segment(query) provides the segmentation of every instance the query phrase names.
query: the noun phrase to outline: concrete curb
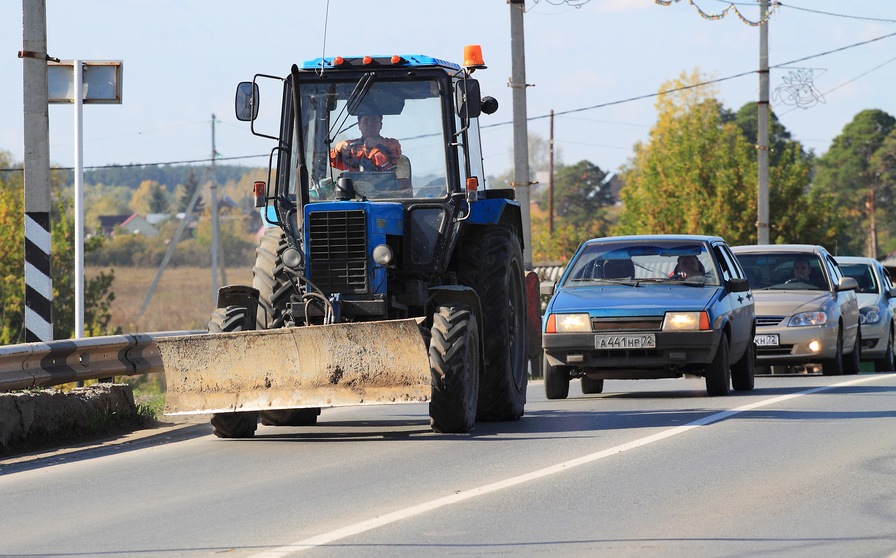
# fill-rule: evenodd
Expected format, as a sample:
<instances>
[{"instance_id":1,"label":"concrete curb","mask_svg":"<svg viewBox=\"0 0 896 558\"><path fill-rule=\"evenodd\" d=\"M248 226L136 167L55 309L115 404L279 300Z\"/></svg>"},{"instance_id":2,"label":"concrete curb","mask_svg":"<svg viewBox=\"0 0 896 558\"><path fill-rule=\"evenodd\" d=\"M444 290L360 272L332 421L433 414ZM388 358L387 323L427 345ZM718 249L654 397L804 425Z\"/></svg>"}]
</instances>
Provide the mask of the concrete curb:
<instances>
[{"instance_id":1,"label":"concrete curb","mask_svg":"<svg viewBox=\"0 0 896 558\"><path fill-rule=\"evenodd\" d=\"M66 392L52 389L0 394L0 452L15 447L54 440L69 439L95 431L109 424L136 423L138 416L131 385L99 383L90 386L72 389Z\"/></svg>"}]
</instances>

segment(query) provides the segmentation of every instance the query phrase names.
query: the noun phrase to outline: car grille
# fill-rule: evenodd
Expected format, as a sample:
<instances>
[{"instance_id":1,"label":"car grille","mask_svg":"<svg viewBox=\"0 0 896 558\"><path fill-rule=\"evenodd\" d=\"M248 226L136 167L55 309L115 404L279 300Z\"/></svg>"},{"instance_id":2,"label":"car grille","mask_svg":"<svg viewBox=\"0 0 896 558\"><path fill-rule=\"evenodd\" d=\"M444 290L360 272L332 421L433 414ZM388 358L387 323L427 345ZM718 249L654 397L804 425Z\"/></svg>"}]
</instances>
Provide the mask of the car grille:
<instances>
[{"instance_id":1,"label":"car grille","mask_svg":"<svg viewBox=\"0 0 896 558\"><path fill-rule=\"evenodd\" d=\"M597 332L604 331L659 331L662 327L663 317L628 318L600 318L592 320L592 329Z\"/></svg>"},{"instance_id":2,"label":"car grille","mask_svg":"<svg viewBox=\"0 0 896 558\"><path fill-rule=\"evenodd\" d=\"M313 211L309 213L308 221L309 257L309 277L325 294L338 293L364 294L368 292L366 247L367 243L366 228L366 213L360 209L347 211Z\"/></svg>"},{"instance_id":3,"label":"car grille","mask_svg":"<svg viewBox=\"0 0 896 558\"><path fill-rule=\"evenodd\" d=\"M757 327L764 327L775 326L781 323L785 318L785 316L756 316L756 323Z\"/></svg>"}]
</instances>

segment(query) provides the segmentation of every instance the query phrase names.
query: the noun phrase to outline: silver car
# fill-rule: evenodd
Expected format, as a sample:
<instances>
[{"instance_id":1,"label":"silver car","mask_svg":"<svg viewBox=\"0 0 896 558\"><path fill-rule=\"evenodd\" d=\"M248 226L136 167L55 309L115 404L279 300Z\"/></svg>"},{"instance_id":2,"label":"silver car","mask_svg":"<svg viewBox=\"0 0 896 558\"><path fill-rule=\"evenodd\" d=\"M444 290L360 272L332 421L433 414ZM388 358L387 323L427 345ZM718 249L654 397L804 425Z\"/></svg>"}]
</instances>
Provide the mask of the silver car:
<instances>
[{"instance_id":1,"label":"silver car","mask_svg":"<svg viewBox=\"0 0 896 558\"><path fill-rule=\"evenodd\" d=\"M859 305L862 343L861 348L862 360L873 362L875 371L880 372L896 370L896 355L894 355L894 329L896 322L896 291L882 264L873 258L863 257L850 257L838 256L837 260L844 275L856 279L858 286L856 291Z\"/></svg>"},{"instance_id":2,"label":"silver car","mask_svg":"<svg viewBox=\"0 0 896 558\"><path fill-rule=\"evenodd\" d=\"M856 374L860 369L861 339L859 306L855 291L859 285L855 279L844 276L836 259L820 245L756 245L731 247L751 284L755 302L757 366L800 366L820 364L824 375Z\"/></svg>"}]
</instances>

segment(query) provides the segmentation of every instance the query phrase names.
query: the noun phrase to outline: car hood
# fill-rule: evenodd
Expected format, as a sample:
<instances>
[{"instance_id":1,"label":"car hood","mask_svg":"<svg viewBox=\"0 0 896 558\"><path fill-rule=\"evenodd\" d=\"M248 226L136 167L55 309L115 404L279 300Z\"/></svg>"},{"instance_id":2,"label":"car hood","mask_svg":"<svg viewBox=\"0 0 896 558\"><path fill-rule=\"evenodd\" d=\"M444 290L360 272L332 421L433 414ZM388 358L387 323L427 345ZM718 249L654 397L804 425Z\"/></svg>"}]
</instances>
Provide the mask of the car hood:
<instances>
[{"instance_id":1,"label":"car hood","mask_svg":"<svg viewBox=\"0 0 896 558\"><path fill-rule=\"evenodd\" d=\"M877 293L857 293L857 298L858 306L862 308L870 306L876 306L880 305L881 301L881 295Z\"/></svg>"},{"instance_id":2,"label":"car hood","mask_svg":"<svg viewBox=\"0 0 896 558\"><path fill-rule=\"evenodd\" d=\"M831 293L826 291L807 291L803 292L791 291L772 291L753 291L756 315L789 315L799 312L817 310L831 300Z\"/></svg>"},{"instance_id":3,"label":"car hood","mask_svg":"<svg viewBox=\"0 0 896 558\"><path fill-rule=\"evenodd\" d=\"M593 316L663 316L667 310L705 310L721 291L719 287L663 286L605 286L569 287L560 289L551 301L549 311L562 313L577 312L589 312Z\"/></svg>"}]
</instances>

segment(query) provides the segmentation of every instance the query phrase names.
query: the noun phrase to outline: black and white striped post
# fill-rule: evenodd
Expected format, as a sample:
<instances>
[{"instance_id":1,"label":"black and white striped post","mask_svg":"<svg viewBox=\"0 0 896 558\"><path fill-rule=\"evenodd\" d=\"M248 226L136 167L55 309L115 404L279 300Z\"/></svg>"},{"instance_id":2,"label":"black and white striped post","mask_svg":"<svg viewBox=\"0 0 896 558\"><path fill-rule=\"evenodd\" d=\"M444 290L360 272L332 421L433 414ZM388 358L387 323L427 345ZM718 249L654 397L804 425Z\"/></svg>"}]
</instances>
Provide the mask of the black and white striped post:
<instances>
[{"instance_id":1,"label":"black and white striped post","mask_svg":"<svg viewBox=\"0 0 896 558\"><path fill-rule=\"evenodd\" d=\"M23 50L18 54L23 60L23 108L24 116L25 238L25 337L27 342L43 342L52 340L52 302L50 212L49 153L48 143L49 125L47 100L48 96L46 37L46 8L44 0L23 2Z\"/></svg>"}]
</instances>

